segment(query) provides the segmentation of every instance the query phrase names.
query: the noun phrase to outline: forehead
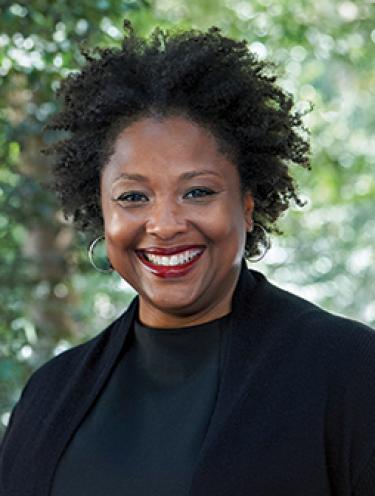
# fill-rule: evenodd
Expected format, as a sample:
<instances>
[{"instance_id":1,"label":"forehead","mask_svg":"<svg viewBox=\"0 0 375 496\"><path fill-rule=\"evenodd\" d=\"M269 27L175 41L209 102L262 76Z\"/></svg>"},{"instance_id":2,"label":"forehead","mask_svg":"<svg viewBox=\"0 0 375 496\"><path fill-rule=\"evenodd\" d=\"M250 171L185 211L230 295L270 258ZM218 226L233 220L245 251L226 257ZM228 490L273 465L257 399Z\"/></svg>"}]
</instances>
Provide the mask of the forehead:
<instances>
[{"instance_id":1,"label":"forehead","mask_svg":"<svg viewBox=\"0 0 375 496\"><path fill-rule=\"evenodd\" d=\"M203 144L215 149L218 147L215 139L207 129L185 118L176 116L177 117L167 117L158 119L149 117L143 118L133 123L120 132L115 141L115 149L127 144L132 144L136 152L136 145L151 144L158 150L160 142L177 142L182 147L193 150Z\"/></svg>"},{"instance_id":2,"label":"forehead","mask_svg":"<svg viewBox=\"0 0 375 496\"><path fill-rule=\"evenodd\" d=\"M113 147L113 152L107 164L105 169L126 169L131 167L132 170L150 166L162 168L177 169L195 165L214 168L219 171L236 174L236 169L234 165L221 149L217 140L208 129L193 122L183 117L175 116L158 119L145 117L126 127L118 134Z\"/></svg>"}]
</instances>

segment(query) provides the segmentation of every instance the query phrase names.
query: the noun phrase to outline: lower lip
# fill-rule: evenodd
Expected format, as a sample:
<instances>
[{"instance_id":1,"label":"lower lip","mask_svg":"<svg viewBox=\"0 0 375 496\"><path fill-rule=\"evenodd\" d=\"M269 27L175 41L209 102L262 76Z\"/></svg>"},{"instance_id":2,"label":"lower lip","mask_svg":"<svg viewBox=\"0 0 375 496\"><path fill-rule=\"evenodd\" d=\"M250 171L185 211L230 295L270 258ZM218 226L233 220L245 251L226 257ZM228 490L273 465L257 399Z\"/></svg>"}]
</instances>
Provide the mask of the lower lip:
<instances>
[{"instance_id":1,"label":"lower lip","mask_svg":"<svg viewBox=\"0 0 375 496\"><path fill-rule=\"evenodd\" d=\"M140 260L147 269L157 276L161 278L174 278L183 276L192 270L192 269L195 264L200 258L204 251L203 251L191 261L183 265L178 266L164 266L156 265L148 261L143 257L141 255L137 255Z\"/></svg>"}]
</instances>

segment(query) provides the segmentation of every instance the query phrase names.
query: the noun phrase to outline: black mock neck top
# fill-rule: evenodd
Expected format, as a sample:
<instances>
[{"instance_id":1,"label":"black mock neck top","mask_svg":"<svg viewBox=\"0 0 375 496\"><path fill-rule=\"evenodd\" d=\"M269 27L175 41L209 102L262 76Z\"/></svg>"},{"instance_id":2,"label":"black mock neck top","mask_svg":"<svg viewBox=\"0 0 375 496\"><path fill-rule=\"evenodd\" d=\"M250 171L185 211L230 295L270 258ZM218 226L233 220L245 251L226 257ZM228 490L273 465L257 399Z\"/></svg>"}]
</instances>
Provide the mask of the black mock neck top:
<instances>
[{"instance_id":1,"label":"black mock neck top","mask_svg":"<svg viewBox=\"0 0 375 496\"><path fill-rule=\"evenodd\" d=\"M51 496L147 496L182 496L188 494L194 467L209 424L216 400L225 347L225 332L227 316L207 323L178 329L165 329L146 327L136 320L127 347L94 405L76 432L59 462L53 482Z\"/></svg>"}]
</instances>

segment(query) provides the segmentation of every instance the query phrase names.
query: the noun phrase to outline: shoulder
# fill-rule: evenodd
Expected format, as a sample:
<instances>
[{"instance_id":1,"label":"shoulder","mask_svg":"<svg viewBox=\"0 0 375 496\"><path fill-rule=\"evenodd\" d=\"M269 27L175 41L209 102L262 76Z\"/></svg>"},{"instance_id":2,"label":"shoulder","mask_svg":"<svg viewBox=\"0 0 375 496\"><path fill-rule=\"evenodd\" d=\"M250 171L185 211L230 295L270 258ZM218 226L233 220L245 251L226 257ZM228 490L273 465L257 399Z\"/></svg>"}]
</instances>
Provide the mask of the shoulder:
<instances>
[{"instance_id":1,"label":"shoulder","mask_svg":"<svg viewBox=\"0 0 375 496\"><path fill-rule=\"evenodd\" d=\"M283 343L284 348L297 356L306 356L307 360L317 359L329 369L342 369L341 373L348 378L350 375L358 377L362 369L364 374L375 379L375 330L365 324L358 321L326 310L272 283L261 273L250 270L256 282L253 291L246 299L246 314L255 316L268 336L270 341Z\"/></svg>"},{"instance_id":2,"label":"shoulder","mask_svg":"<svg viewBox=\"0 0 375 496\"><path fill-rule=\"evenodd\" d=\"M369 326L356 320L335 313L327 310L270 282L262 273L250 269L250 271L256 281L254 293L254 297L250 294L250 301L252 305L256 304L265 317L273 320L283 326L288 325L298 326L302 332L307 329L319 335L327 334L349 340L358 338L366 343L372 343L375 337L375 330Z\"/></svg>"},{"instance_id":3,"label":"shoulder","mask_svg":"<svg viewBox=\"0 0 375 496\"><path fill-rule=\"evenodd\" d=\"M36 421L63 404L75 402L95 386L98 381L107 374L115 362L120 352L135 311L137 300L134 298L128 309L106 328L96 336L82 344L75 346L51 359L33 372L23 388L19 399L12 411L2 444L3 449L5 440L15 432L21 432L33 423L29 419Z\"/></svg>"},{"instance_id":4,"label":"shoulder","mask_svg":"<svg viewBox=\"0 0 375 496\"><path fill-rule=\"evenodd\" d=\"M83 343L73 347L63 352L49 360L33 372L22 392L21 397L35 395L40 398L40 392L42 386L46 396L48 391L53 395L53 390L60 390L86 376L98 373L114 359L118 352L119 348L124 340L124 333L126 334L127 323L131 321L132 315L135 305L134 299L129 307L120 316L97 335L91 339Z\"/></svg>"},{"instance_id":5,"label":"shoulder","mask_svg":"<svg viewBox=\"0 0 375 496\"><path fill-rule=\"evenodd\" d=\"M268 337L269 350L274 345L280 359L286 368L293 371L292 377L296 376L310 396L315 395L324 406L325 411L326 435L331 447L341 446L345 439L349 443L350 449L346 454L352 467L352 480L356 483L366 476L366 469L371 458L375 467L375 330L361 322L326 310L271 283L261 273L253 273L256 280L255 299L249 295L249 303L258 305L258 315L263 323L263 331Z\"/></svg>"}]
</instances>

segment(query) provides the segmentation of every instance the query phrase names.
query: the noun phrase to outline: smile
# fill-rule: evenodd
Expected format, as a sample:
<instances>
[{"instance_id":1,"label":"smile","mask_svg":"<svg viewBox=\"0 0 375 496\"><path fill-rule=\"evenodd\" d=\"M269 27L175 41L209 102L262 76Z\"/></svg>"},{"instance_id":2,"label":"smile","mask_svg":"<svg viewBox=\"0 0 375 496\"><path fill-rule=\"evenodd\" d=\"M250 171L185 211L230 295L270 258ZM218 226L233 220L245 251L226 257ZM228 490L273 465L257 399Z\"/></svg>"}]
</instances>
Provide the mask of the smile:
<instances>
[{"instance_id":1,"label":"smile","mask_svg":"<svg viewBox=\"0 0 375 496\"><path fill-rule=\"evenodd\" d=\"M160 266L181 266L187 264L196 258L202 253L203 249L193 249L191 250L187 250L181 253L168 256L164 255L160 256L144 252L143 255L147 261L155 265Z\"/></svg>"},{"instance_id":2,"label":"smile","mask_svg":"<svg viewBox=\"0 0 375 496\"><path fill-rule=\"evenodd\" d=\"M201 256L205 249L206 248L192 248L187 250L169 255L159 255L148 253L144 251L138 251L137 254L144 267L150 271L155 275L162 278L174 278L183 276L191 270Z\"/></svg>"}]
</instances>

